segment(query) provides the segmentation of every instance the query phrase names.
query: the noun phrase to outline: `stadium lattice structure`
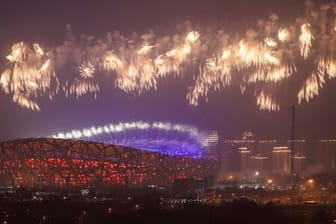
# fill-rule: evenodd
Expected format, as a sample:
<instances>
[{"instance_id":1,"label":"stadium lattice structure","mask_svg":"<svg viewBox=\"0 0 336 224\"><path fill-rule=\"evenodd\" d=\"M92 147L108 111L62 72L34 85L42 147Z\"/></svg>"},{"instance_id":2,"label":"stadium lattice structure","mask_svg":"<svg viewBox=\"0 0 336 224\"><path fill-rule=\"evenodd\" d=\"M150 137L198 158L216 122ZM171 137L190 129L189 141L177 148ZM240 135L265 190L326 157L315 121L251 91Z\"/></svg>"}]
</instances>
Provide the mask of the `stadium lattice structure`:
<instances>
[{"instance_id":1,"label":"stadium lattice structure","mask_svg":"<svg viewBox=\"0 0 336 224\"><path fill-rule=\"evenodd\" d=\"M149 184L170 185L175 179L188 178L202 179L212 174L215 167L213 161L202 159L195 159L177 156L170 156L148 151L113 145L93 142L46 138L32 138L28 139L21 139L10 141L0 143L0 184L3 186L24 186L28 187L37 186L59 186L57 187L76 186L115 185L142 185Z\"/></svg>"}]
</instances>

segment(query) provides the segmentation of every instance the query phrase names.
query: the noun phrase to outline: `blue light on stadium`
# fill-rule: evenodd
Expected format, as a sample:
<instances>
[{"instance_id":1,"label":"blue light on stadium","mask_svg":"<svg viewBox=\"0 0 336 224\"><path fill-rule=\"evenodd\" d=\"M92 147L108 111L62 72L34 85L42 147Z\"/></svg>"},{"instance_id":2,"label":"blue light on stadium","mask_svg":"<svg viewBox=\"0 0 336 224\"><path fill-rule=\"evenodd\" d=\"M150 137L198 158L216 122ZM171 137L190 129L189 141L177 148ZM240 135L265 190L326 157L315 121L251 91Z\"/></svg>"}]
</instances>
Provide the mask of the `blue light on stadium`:
<instances>
[{"instance_id":1,"label":"blue light on stadium","mask_svg":"<svg viewBox=\"0 0 336 224\"><path fill-rule=\"evenodd\" d=\"M217 145L218 137L217 133L213 131L201 131L196 127L188 125L165 122L150 122L138 121L136 122L128 122L112 123L101 126L96 126L64 132L60 132L51 136L53 138L76 139L126 146L144 150L158 152L166 155L190 157L195 158L201 158L207 156L213 148L213 147Z\"/></svg>"}]
</instances>

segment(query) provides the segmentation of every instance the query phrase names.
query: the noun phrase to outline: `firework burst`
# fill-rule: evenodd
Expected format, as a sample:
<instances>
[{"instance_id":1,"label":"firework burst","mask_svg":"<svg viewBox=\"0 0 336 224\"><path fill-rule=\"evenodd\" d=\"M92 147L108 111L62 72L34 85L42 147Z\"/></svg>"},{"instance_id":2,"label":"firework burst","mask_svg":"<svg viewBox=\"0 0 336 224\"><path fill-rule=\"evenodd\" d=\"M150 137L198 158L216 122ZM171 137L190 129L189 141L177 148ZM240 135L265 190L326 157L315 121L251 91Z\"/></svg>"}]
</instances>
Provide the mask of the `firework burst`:
<instances>
[{"instance_id":1,"label":"firework burst","mask_svg":"<svg viewBox=\"0 0 336 224\"><path fill-rule=\"evenodd\" d=\"M93 77L95 73L95 66L90 62L86 62L82 63L78 68L78 72L79 71L81 77L85 79L86 78L93 78Z\"/></svg>"},{"instance_id":2,"label":"firework burst","mask_svg":"<svg viewBox=\"0 0 336 224\"><path fill-rule=\"evenodd\" d=\"M44 49L38 42L31 45L21 42L15 43L7 57L8 65L2 72L0 79L0 86L4 93L12 96L14 102L24 107L34 110L40 109L37 102L38 97L46 95L51 98L61 90L65 91L67 96L72 95L78 97L88 93L96 95L100 90L100 74L106 74L112 77L112 86L134 95L139 95L146 91L157 90L159 81L172 75L178 82L180 77L188 66L196 66L198 71L193 76L194 83L190 85L186 98L191 105L198 105L203 98L207 101L211 91L218 91L232 85L240 86L242 93L251 92L245 90L250 89L256 93L257 106L262 110L279 110L281 102L277 102L281 97L272 96L284 83L299 82L289 86L301 86L301 89L292 89L294 97L299 104L310 101L319 94L319 90L324 87L327 81L336 77L336 5L332 3L314 6L307 1L305 16L299 17L292 23L284 22L275 14L270 15L266 20L258 19L255 27L251 27L244 33L231 35L222 31L215 32L195 30L189 22L183 24L184 31L168 36L157 35L152 31L141 35L135 34L130 37L126 37L117 32L108 33L104 38L82 35L80 41L76 40L71 30L71 26L67 25L68 37L61 46ZM78 65L77 71L73 76L61 81L55 74L55 67L59 70L70 64ZM307 71L308 63L311 71Z\"/></svg>"}]
</instances>

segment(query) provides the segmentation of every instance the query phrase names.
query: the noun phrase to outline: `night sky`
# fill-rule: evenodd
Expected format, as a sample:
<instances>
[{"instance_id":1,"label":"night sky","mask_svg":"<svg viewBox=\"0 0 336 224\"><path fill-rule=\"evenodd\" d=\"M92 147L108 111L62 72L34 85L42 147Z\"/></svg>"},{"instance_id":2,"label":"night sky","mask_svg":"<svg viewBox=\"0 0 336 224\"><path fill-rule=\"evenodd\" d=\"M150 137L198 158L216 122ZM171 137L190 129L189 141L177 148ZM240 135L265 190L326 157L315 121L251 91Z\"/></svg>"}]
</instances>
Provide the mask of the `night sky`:
<instances>
[{"instance_id":1,"label":"night sky","mask_svg":"<svg viewBox=\"0 0 336 224\"><path fill-rule=\"evenodd\" d=\"M240 95L239 87L232 86L217 92L211 92L208 102L201 101L198 107L189 106L185 96L192 76L197 68L187 68L179 82L172 79L160 80L158 91L150 91L136 97L125 93L113 87L112 81L104 81L96 101L91 94L78 99L72 98L67 100L62 93L52 101L43 98L39 100L41 112L27 110L13 103L10 96L0 90L0 140L4 140L23 137L46 136L57 132L122 121L163 121L193 125L198 127L202 130L217 130L224 138L240 138L244 130L253 131L258 138L288 138L290 134L290 112L284 104L279 112L260 111L257 106L253 94ZM3 70L7 63L4 57L9 54L11 45L21 40L29 43L38 42L44 45L54 45L61 44L65 39L65 24L71 24L74 32L78 36L84 33L102 37L109 31L120 30L125 36L130 35L134 32L143 33L151 29L157 34L164 33L171 33L175 30L175 26L189 19L192 24L201 24L201 26L218 26L222 29L232 33L244 30L255 23L258 18L264 18L275 11L285 21L293 19L303 13L303 1L283 0L236 0L232 1L200 0L174 0L170 1L156 0L91 1L87 0L75 1L25 1L1 0L0 5L0 69ZM335 120L336 110L335 100L336 94L336 81L331 79L321 91L319 96L297 108L297 137L302 138L332 138L336 136L336 124ZM288 106L297 102L290 100L285 100ZM63 69L62 73L67 74L74 71ZM284 89L283 93L284 97L289 90Z\"/></svg>"}]
</instances>

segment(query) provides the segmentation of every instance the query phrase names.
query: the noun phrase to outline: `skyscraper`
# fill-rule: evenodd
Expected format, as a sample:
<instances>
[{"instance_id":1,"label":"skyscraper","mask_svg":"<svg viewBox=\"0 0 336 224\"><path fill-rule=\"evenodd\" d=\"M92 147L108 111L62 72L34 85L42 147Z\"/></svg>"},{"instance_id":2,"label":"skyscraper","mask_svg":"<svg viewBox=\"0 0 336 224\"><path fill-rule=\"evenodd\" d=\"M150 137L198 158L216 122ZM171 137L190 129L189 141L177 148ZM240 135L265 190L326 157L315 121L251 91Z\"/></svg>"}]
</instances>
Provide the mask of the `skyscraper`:
<instances>
[{"instance_id":1,"label":"skyscraper","mask_svg":"<svg viewBox=\"0 0 336 224\"><path fill-rule=\"evenodd\" d=\"M272 163L273 167L273 174L283 176L290 175L291 169L291 150L289 150L287 146L280 146L278 147L273 147Z\"/></svg>"},{"instance_id":2,"label":"skyscraper","mask_svg":"<svg viewBox=\"0 0 336 224\"><path fill-rule=\"evenodd\" d=\"M248 173L250 170L250 150L246 147L239 147L240 159L240 171L244 176L248 175Z\"/></svg>"},{"instance_id":3,"label":"skyscraper","mask_svg":"<svg viewBox=\"0 0 336 224\"><path fill-rule=\"evenodd\" d=\"M336 139L323 139L318 141L317 154L317 164L322 166L326 172L330 171L331 170L336 169Z\"/></svg>"},{"instance_id":4,"label":"skyscraper","mask_svg":"<svg viewBox=\"0 0 336 224\"><path fill-rule=\"evenodd\" d=\"M202 143L202 147L204 147L209 155L216 156L216 153L219 139L218 134L216 131L210 131L208 135L206 137Z\"/></svg>"},{"instance_id":5,"label":"skyscraper","mask_svg":"<svg viewBox=\"0 0 336 224\"><path fill-rule=\"evenodd\" d=\"M252 168L256 175L257 176L266 176L267 173L268 175L268 171L266 165L266 161L268 158L267 156L263 156L260 154L258 154L254 156L249 157L251 158Z\"/></svg>"}]
</instances>

